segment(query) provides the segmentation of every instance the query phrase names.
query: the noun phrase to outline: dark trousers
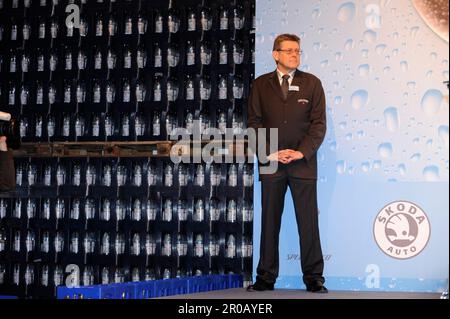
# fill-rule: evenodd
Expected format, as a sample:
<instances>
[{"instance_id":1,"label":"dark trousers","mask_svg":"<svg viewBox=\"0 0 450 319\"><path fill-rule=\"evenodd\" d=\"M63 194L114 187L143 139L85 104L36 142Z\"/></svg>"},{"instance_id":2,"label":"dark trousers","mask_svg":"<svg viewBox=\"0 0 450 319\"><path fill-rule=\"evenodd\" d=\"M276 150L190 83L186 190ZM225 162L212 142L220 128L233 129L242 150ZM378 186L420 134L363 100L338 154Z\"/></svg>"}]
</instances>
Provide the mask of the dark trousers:
<instances>
[{"instance_id":1,"label":"dark trousers","mask_svg":"<svg viewBox=\"0 0 450 319\"><path fill-rule=\"evenodd\" d=\"M262 220L260 250L260 258L257 270L257 280L262 280L268 283L275 283L279 270L279 236L286 192L288 185L291 191L294 204L300 242L301 266L303 274L303 283L308 284L317 280L324 282L323 271L324 265L320 241L318 223L317 190L317 184L316 180L303 179L286 176L272 177L261 180L262 192Z\"/></svg>"}]
</instances>

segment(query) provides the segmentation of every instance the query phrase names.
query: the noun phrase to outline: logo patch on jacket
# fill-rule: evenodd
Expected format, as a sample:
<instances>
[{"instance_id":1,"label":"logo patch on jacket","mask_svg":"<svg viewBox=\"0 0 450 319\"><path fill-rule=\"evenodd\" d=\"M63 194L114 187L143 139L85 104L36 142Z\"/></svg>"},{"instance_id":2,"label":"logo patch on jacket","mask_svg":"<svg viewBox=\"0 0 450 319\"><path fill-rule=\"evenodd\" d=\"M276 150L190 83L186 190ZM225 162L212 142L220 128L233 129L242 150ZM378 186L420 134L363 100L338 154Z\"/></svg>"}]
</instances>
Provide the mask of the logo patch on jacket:
<instances>
[{"instance_id":1,"label":"logo patch on jacket","mask_svg":"<svg viewBox=\"0 0 450 319\"><path fill-rule=\"evenodd\" d=\"M307 99L298 99L298 103L302 104L309 103L309 100Z\"/></svg>"}]
</instances>

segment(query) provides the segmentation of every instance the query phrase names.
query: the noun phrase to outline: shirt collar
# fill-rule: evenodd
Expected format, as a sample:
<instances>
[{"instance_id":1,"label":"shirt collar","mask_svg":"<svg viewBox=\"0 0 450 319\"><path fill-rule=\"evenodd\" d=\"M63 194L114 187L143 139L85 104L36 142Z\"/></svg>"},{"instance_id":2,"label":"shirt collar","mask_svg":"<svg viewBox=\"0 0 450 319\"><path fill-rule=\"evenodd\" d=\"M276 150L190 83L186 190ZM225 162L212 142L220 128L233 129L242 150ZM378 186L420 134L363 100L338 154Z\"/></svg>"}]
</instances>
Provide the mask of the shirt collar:
<instances>
[{"instance_id":1,"label":"shirt collar","mask_svg":"<svg viewBox=\"0 0 450 319\"><path fill-rule=\"evenodd\" d=\"M281 80L284 74L285 73L282 73L277 67L277 73L279 80ZM294 77L294 73L295 75L296 70L294 70L288 73L290 76L289 80L293 79Z\"/></svg>"}]
</instances>

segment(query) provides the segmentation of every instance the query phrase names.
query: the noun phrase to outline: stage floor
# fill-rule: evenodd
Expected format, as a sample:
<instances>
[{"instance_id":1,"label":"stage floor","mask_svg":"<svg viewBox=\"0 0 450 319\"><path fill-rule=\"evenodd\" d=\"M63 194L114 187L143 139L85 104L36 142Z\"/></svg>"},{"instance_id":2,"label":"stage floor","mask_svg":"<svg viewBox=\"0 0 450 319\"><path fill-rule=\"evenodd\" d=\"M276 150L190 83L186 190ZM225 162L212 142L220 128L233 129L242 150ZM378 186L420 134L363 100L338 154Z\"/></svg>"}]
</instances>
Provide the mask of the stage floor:
<instances>
[{"instance_id":1,"label":"stage floor","mask_svg":"<svg viewBox=\"0 0 450 319\"><path fill-rule=\"evenodd\" d=\"M248 292L242 288L237 288L231 289L200 293L169 296L161 299L233 299L237 300L244 299L440 299L441 293L427 293L405 292L388 292L346 291L331 291L327 294L320 294L310 293L303 290L275 289L274 291L254 292Z\"/></svg>"}]
</instances>

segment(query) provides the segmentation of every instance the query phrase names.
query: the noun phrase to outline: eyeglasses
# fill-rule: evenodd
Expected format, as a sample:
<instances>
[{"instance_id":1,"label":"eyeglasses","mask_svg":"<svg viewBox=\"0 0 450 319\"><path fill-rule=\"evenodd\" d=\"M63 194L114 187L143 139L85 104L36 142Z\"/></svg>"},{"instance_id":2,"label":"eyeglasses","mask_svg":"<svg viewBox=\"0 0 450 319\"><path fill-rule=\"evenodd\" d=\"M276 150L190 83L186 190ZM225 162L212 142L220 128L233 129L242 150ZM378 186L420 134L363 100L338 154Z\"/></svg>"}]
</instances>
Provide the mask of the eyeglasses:
<instances>
[{"instance_id":1,"label":"eyeglasses","mask_svg":"<svg viewBox=\"0 0 450 319\"><path fill-rule=\"evenodd\" d=\"M294 49L287 49L285 50L281 49L276 50L279 51L284 52L290 55L294 53L297 55L303 54L302 53L303 51L302 50Z\"/></svg>"}]
</instances>

